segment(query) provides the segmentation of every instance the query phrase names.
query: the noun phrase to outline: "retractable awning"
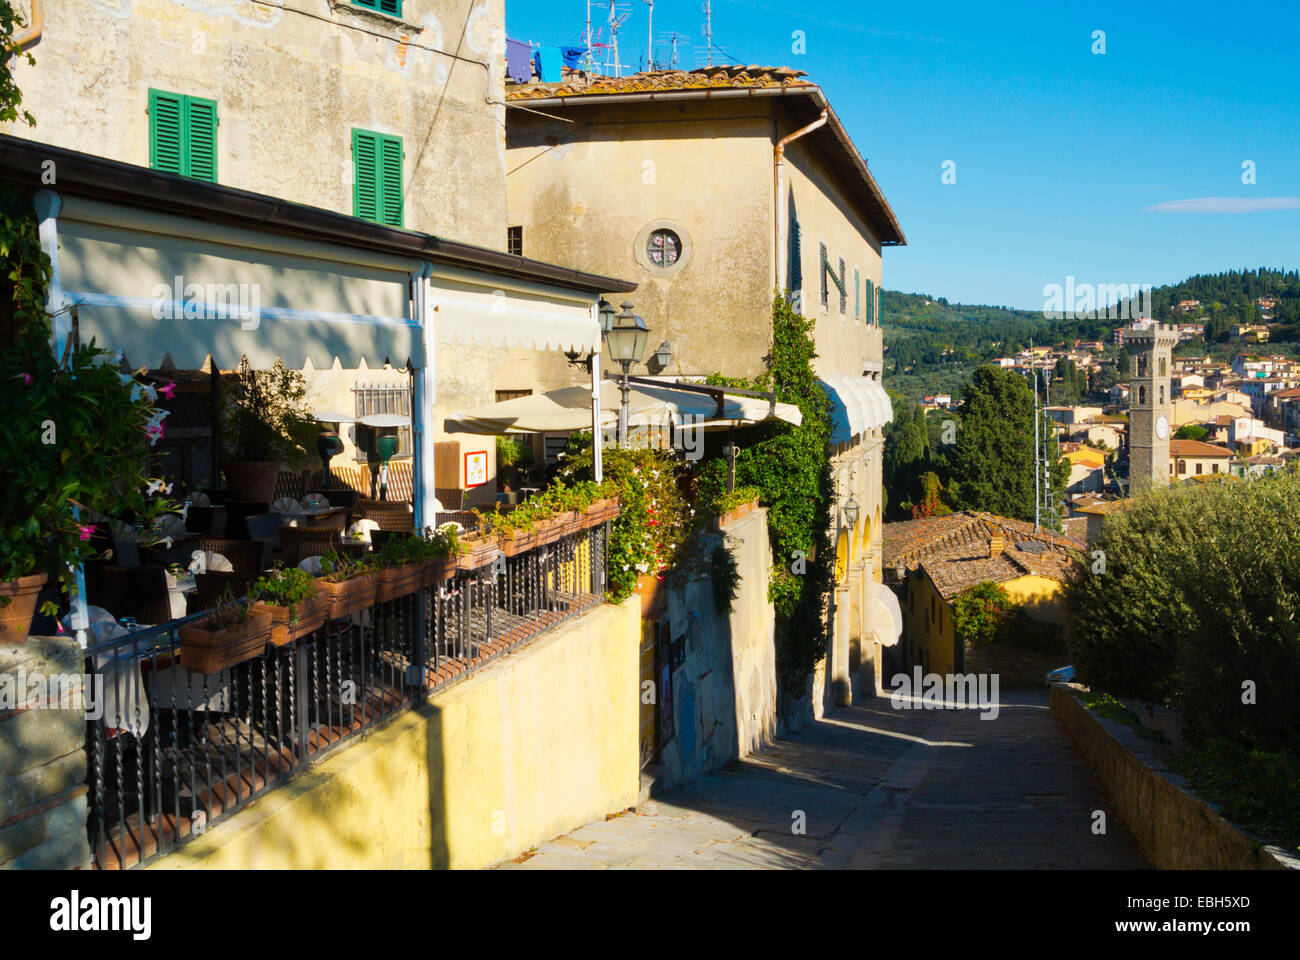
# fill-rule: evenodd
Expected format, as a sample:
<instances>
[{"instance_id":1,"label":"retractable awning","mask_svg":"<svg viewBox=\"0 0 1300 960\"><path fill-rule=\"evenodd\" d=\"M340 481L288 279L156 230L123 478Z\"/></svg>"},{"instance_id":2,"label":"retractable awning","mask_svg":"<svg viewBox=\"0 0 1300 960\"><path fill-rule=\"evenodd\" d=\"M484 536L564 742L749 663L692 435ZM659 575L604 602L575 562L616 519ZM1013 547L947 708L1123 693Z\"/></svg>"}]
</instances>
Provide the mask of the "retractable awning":
<instances>
[{"instance_id":1,"label":"retractable awning","mask_svg":"<svg viewBox=\"0 0 1300 960\"><path fill-rule=\"evenodd\" d=\"M830 439L832 443L849 443L869 430L879 428L890 422L893 417L892 405L886 392L878 380L871 377L837 374L826 374L820 378L827 389L831 403L832 430Z\"/></svg>"},{"instance_id":2,"label":"retractable awning","mask_svg":"<svg viewBox=\"0 0 1300 960\"><path fill-rule=\"evenodd\" d=\"M233 369L245 355L254 367L270 367L278 356L290 368L300 368L309 357L317 368L328 368L337 356L345 368L357 367L363 357L369 366L423 364L424 351L420 325L411 315L410 276L421 268L418 261L101 202L80 197L64 197L57 219L60 281L65 306L76 305L79 337L109 349L121 349L131 366L200 368L210 353L220 368Z\"/></svg>"},{"instance_id":3,"label":"retractable awning","mask_svg":"<svg viewBox=\"0 0 1300 960\"><path fill-rule=\"evenodd\" d=\"M630 388L628 423L629 427L666 427L670 424L710 429L774 419L797 425L803 421L798 406L778 402L774 415L770 418L767 400L729 395L724 397L722 415L718 417L717 402L709 395L662 386L639 384ZM482 434L565 432L590 429L592 424L591 387L564 388L537 395L521 397L454 413L445 420L444 427L448 432ZM600 382L602 428L616 426L621 400L620 385L615 381L607 379Z\"/></svg>"},{"instance_id":4,"label":"retractable awning","mask_svg":"<svg viewBox=\"0 0 1300 960\"><path fill-rule=\"evenodd\" d=\"M575 290L498 278L489 278L467 271L435 266L430 281L430 302L438 335L442 342L502 348L519 347L540 350L588 353L598 350L600 345L600 328L592 312L598 298L593 294L582 296Z\"/></svg>"}]
</instances>

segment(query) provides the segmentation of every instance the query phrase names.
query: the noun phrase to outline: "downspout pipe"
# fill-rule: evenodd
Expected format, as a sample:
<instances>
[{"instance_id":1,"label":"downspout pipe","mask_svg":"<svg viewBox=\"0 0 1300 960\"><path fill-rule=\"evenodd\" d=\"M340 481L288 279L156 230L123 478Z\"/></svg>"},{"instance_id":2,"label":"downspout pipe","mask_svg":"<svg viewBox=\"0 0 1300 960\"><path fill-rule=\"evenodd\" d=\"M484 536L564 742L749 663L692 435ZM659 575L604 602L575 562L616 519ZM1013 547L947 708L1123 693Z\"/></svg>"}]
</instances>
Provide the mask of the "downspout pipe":
<instances>
[{"instance_id":1,"label":"downspout pipe","mask_svg":"<svg viewBox=\"0 0 1300 960\"><path fill-rule=\"evenodd\" d=\"M32 11L30 23L25 30L14 36L12 42L17 49L21 50L39 40L43 31L43 0L32 0Z\"/></svg>"},{"instance_id":2,"label":"downspout pipe","mask_svg":"<svg viewBox=\"0 0 1300 960\"><path fill-rule=\"evenodd\" d=\"M422 260L419 270L412 273L412 317L419 322L423 348L423 364L412 371L412 418L416 473L415 500L416 527L421 532L436 523L436 485L434 471L434 406L436 402L436 356L435 311L429 297L429 280L433 272L433 263Z\"/></svg>"},{"instance_id":3,"label":"downspout pipe","mask_svg":"<svg viewBox=\"0 0 1300 960\"><path fill-rule=\"evenodd\" d=\"M781 139L776 143L774 153L774 199L775 267L777 294L784 294L787 280L783 252L786 248L786 233L788 226L785 221L785 206L782 201L783 195L783 173L785 150L789 144L811 133L828 123L828 109L822 109L819 118L811 123Z\"/></svg>"}]
</instances>

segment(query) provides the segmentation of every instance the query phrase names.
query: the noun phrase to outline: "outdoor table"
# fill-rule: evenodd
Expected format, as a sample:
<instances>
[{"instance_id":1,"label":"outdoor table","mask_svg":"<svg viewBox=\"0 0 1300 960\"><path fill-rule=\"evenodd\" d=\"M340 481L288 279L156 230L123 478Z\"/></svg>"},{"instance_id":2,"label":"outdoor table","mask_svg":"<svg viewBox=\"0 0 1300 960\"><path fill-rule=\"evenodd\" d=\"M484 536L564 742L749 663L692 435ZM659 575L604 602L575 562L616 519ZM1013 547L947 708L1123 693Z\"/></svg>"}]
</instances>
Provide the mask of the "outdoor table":
<instances>
[{"instance_id":1,"label":"outdoor table","mask_svg":"<svg viewBox=\"0 0 1300 960\"><path fill-rule=\"evenodd\" d=\"M188 564L195 544L206 535L199 532L181 530L168 534L172 541L171 548L160 545L141 548L142 558L146 563L150 562L164 566L173 563Z\"/></svg>"},{"instance_id":2,"label":"outdoor table","mask_svg":"<svg viewBox=\"0 0 1300 960\"><path fill-rule=\"evenodd\" d=\"M291 526L320 527L338 526L340 530L345 530L347 526L348 516L350 512L348 507L339 506L316 509L317 510L306 509L299 513L281 515L282 523Z\"/></svg>"}]
</instances>

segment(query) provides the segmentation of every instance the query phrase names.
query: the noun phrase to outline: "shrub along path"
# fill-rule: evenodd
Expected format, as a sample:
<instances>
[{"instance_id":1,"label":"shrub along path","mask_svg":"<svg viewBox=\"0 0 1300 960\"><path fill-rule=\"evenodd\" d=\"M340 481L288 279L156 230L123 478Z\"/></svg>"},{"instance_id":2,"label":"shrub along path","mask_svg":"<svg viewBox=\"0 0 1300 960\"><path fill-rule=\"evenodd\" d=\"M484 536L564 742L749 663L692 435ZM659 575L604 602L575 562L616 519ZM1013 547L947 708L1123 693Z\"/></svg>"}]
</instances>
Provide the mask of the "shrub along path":
<instances>
[{"instance_id":1,"label":"shrub along path","mask_svg":"<svg viewBox=\"0 0 1300 960\"><path fill-rule=\"evenodd\" d=\"M623 814L589 824L540 846L529 858L497 865L506 869L542 869L1091 868L1145 868L1128 833L1100 796L1098 784L1063 730L1049 715L1046 690L1005 692L997 719L982 720L976 710L895 710L887 697L836 710L823 719L778 741L767 751L695 780ZM1106 835L1092 834L1094 810L1106 811ZM801 811L805 832L797 832Z\"/></svg>"}]
</instances>

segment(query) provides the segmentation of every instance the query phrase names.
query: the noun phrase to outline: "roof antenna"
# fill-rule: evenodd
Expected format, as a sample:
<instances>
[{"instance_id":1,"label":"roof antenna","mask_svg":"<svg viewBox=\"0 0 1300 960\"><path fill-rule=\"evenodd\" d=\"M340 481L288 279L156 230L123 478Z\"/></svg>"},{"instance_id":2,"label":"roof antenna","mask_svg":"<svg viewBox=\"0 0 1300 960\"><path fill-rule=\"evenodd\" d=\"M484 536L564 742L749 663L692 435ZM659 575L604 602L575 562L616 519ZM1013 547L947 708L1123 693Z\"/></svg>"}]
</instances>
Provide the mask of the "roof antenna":
<instances>
[{"instance_id":1,"label":"roof antenna","mask_svg":"<svg viewBox=\"0 0 1300 960\"><path fill-rule=\"evenodd\" d=\"M628 11L620 15L615 12L620 5L625 6L627 5L618 3L614 0L609 0L609 7L608 22L610 29L610 43L613 59L613 68L615 77L621 76L621 69L617 37L617 32L629 15Z\"/></svg>"},{"instance_id":2,"label":"roof antenna","mask_svg":"<svg viewBox=\"0 0 1300 960\"><path fill-rule=\"evenodd\" d=\"M653 56L653 18L654 0L642 0L648 5L647 51L647 70L652 71L655 69Z\"/></svg>"},{"instance_id":3,"label":"roof antenna","mask_svg":"<svg viewBox=\"0 0 1300 960\"><path fill-rule=\"evenodd\" d=\"M704 0L703 6L703 10L705 17L704 30L706 43L707 61L709 67L713 67L712 52L713 46L712 41L711 18L711 0Z\"/></svg>"}]
</instances>

